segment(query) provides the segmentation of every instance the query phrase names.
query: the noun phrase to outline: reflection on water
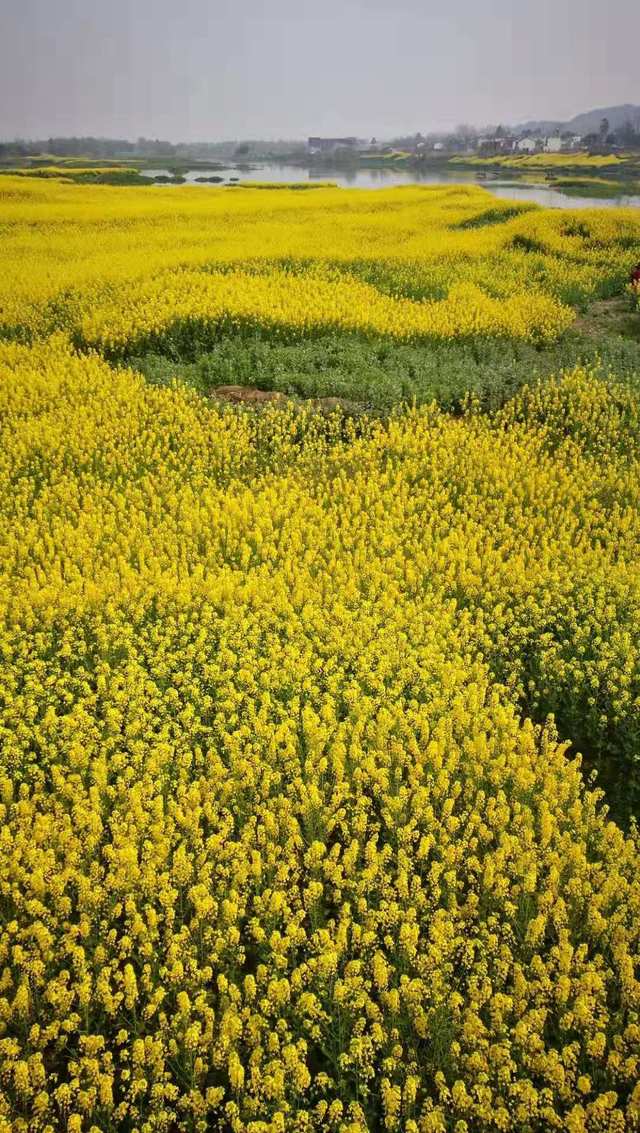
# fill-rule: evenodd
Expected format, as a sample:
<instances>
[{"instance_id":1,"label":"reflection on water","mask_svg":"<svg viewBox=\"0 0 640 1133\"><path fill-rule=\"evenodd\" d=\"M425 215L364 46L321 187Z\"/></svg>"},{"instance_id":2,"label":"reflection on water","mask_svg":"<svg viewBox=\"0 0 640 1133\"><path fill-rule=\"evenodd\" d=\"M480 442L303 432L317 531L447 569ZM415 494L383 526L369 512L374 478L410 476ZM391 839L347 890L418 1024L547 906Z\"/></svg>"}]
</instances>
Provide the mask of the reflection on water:
<instances>
[{"instance_id":1,"label":"reflection on water","mask_svg":"<svg viewBox=\"0 0 640 1133\"><path fill-rule=\"evenodd\" d=\"M516 200L531 200L547 207L569 208L640 207L640 195L617 194L606 197L597 196L585 197L573 192L566 192L550 186L503 182L481 182L485 187L498 197Z\"/></svg>"},{"instance_id":2,"label":"reflection on water","mask_svg":"<svg viewBox=\"0 0 640 1133\"><path fill-rule=\"evenodd\" d=\"M609 197L584 197L542 184L527 184L519 180L514 182L480 175L470 170L443 171L410 169L365 168L338 166L307 167L272 163L256 163L249 166L231 166L223 168L191 169L184 174L186 184L198 184L200 179L209 177L222 178L222 184L253 181L282 183L298 182L331 181L343 187L371 189L416 184L477 184L487 189L498 197L519 200L530 200L547 207L582 208L618 207L629 206L640 207L640 195L616 195ZM140 171L149 176L170 175L166 168ZM201 182L206 185L215 186L216 182Z\"/></svg>"}]
</instances>

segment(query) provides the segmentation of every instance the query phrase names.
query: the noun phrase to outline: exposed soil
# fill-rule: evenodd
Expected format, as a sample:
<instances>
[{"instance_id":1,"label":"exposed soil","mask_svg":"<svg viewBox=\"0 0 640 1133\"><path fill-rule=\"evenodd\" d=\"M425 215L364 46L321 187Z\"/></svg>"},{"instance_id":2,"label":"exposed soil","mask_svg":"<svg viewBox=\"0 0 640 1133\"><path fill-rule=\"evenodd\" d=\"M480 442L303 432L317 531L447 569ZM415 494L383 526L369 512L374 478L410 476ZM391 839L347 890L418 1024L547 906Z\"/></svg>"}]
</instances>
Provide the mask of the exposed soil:
<instances>
[{"instance_id":1,"label":"exposed soil","mask_svg":"<svg viewBox=\"0 0 640 1133\"><path fill-rule=\"evenodd\" d=\"M579 314L573 324L572 329L590 337L600 337L604 335L625 337L640 341L640 313L632 309L630 297L625 294L594 302L585 313Z\"/></svg>"},{"instance_id":2,"label":"exposed soil","mask_svg":"<svg viewBox=\"0 0 640 1133\"><path fill-rule=\"evenodd\" d=\"M209 396L215 399L235 403L260 404L272 402L283 402L287 400L284 394L276 391L262 390L256 387L247 387L239 385L225 385L212 388Z\"/></svg>"},{"instance_id":3,"label":"exposed soil","mask_svg":"<svg viewBox=\"0 0 640 1133\"><path fill-rule=\"evenodd\" d=\"M288 404L301 405L326 414L340 411L346 416L358 416L366 411L366 407L360 403L344 398L330 396L310 399L303 399L286 395L282 392L266 390L255 387L236 385L224 385L216 387L209 391L209 397L218 401L255 406L270 404L284 405Z\"/></svg>"}]
</instances>

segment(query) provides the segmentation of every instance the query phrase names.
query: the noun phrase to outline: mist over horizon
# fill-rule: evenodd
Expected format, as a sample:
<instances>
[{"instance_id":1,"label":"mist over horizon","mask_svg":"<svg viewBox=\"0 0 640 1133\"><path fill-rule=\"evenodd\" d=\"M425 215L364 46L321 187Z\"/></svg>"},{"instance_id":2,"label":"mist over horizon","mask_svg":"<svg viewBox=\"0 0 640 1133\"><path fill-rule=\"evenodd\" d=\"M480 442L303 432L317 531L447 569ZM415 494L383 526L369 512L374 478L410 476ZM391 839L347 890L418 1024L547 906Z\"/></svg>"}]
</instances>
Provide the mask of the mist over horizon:
<instances>
[{"instance_id":1,"label":"mist over horizon","mask_svg":"<svg viewBox=\"0 0 640 1133\"><path fill-rule=\"evenodd\" d=\"M565 121L596 106L640 102L636 46L640 36L640 6L632 0L613 0L606 9L594 0L566 0L560 7L549 0L518 6L508 0L493 0L479 8L468 0L452 0L444 12L438 3L401 0L392 7L382 0L329 0L322 6L278 0L267 12L253 0L239 6L228 0L184 0L178 11L169 0L114 0L108 8L94 0L61 0L53 6L45 0L9 0L0 11L0 138L62 136L161 137L176 143L215 139L303 139L309 134L380 136L451 130L464 121L478 128L490 123L518 123L533 119Z\"/></svg>"}]
</instances>

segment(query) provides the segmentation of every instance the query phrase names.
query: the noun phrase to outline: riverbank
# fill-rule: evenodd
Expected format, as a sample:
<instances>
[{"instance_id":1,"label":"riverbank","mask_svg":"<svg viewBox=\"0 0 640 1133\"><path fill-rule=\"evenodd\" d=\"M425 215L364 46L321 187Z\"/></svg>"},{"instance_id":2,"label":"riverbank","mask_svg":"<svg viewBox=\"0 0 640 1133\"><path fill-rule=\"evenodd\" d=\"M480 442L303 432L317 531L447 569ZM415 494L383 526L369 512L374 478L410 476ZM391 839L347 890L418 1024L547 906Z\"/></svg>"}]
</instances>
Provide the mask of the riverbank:
<instances>
[{"instance_id":1,"label":"riverbank","mask_svg":"<svg viewBox=\"0 0 640 1133\"><path fill-rule=\"evenodd\" d=\"M92 161L76 159L27 159L18 167L0 163L0 175L13 175L28 179L57 179L76 184L147 187L151 184L166 187L264 187L268 185L308 188L331 184L341 188L378 189L414 185L480 185L499 198L534 202L544 207L581 208L622 206L640 207L640 162L630 158L611 167L574 166L550 161L546 167L520 160L464 158L430 155L426 158L398 152L393 155L350 155L348 159L310 160L306 155L268 161L218 162L195 161L187 165L173 161ZM550 159L560 155L545 155Z\"/></svg>"}]
</instances>

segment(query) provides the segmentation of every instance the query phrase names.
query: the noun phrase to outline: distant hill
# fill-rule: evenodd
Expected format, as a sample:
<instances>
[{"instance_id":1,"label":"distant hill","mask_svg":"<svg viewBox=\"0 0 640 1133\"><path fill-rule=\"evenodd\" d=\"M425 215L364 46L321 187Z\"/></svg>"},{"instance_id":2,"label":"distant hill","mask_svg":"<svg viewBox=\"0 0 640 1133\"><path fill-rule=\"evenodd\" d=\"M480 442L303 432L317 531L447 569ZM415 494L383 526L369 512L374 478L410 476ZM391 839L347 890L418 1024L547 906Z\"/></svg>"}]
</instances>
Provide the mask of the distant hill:
<instances>
[{"instance_id":1,"label":"distant hill","mask_svg":"<svg viewBox=\"0 0 640 1133\"><path fill-rule=\"evenodd\" d=\"M626 122L631 121L634 125L640 121L640 105L624 104L625 105L614 106L597 109L576 116L566 124L568 129L574 130L576 134L585 134L598 132L602 119L606 117L612 130L616 130L623 126Z\"/></svg>"},{"instance_id":2,"label":"distant hill","mask_svg":"<svg viewBox=\"0 0 640 1133\"><path fill-rule=\"evenodd\" d=\"M630 104L599 108L577 115L568 121L534 120L526 122L516 128L520 132L526 130L548 133L558 130L572 131L576 134L585 135L591 133L598 133L602 119L607 117L611 130L619 129L628 121L640 125L640 105Z\"/></svg>"},{"instance_id":3,"label":"distant hill","mask_svg":"<svg viewBox=\"0 0 640 1133\"><path fill-rule=\"evenodd\" d=\"M552 134L559 130L564 128L564 124L558 121L550 120L530 120L513 127L514 132L518 134L528 131L535 133L539 132L543 134Z\"/></svg>"}]
</instances>

